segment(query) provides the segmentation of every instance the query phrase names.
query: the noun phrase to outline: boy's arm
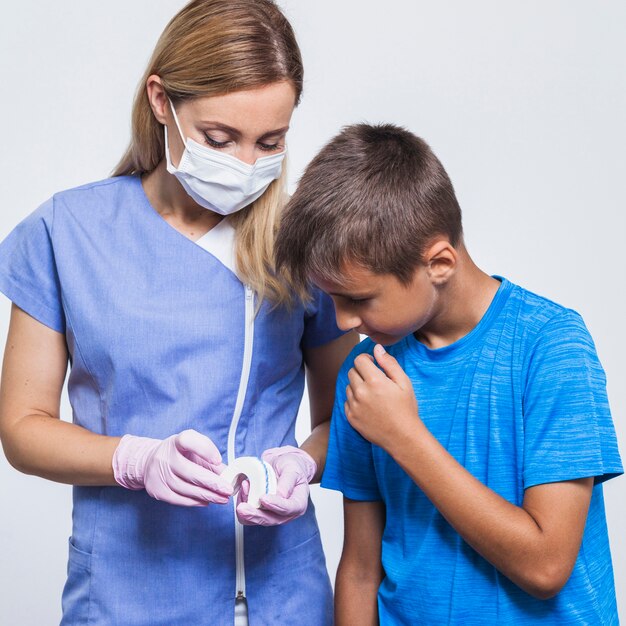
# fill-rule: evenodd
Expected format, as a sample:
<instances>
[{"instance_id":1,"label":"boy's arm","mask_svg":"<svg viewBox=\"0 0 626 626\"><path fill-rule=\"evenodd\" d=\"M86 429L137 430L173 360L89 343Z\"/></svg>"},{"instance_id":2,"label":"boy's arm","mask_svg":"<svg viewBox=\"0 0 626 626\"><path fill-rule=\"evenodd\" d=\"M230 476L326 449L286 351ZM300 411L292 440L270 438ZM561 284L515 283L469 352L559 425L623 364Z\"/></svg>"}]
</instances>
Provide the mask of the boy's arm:
<instances>
[{"instance_id":1,"label":"boy's arm","mask_svg":"<svg viewBox=\"0 0 626 626\"><path fill-rule=\"evenodd\" d=\"M467 543L506 576L528 593L540 599L547 599L556 595L569 579L581 545L594 479L589 478L539 485L526 489L521 508L512 504L476 479L448 453L424 427L422 432L408 435L390 453Z\"/></svg>"},{"instance_id":2,"label":"boy's arm","mask_svg":"<svg viewBox=\"0 0 626 626\"><path fill-rule=\"evenodd\" d=\"M376 367L368 355L360 355L355 361L355 368L350 371L345 410L348 420L363 437L387 450L429 498L433 504L469 545L525 591L536 597L546 599L555 595L568 580L580 548L594 480L589 478L539 485L527 488L521 508L512 504L476 479L448 453L430 433L419 417L412 385L395 359L376 346L375 355L385 374Z\"/></svg>"},{"instance_id":3,"label":"boy's arm","mask_svg":"<svg viewBox=\"0 0 626 626\"><path fill-rule=\"evenodd\" d=\"M335 621L337 626L351 626L355 624L365 626L378 625L377 593L383 574L381 559L381 545L385 519L384 505L381 501L369 502L355 501L344 497L344 544L341 558L337 572L335 591Z\"/></svg>"}]
</instances>

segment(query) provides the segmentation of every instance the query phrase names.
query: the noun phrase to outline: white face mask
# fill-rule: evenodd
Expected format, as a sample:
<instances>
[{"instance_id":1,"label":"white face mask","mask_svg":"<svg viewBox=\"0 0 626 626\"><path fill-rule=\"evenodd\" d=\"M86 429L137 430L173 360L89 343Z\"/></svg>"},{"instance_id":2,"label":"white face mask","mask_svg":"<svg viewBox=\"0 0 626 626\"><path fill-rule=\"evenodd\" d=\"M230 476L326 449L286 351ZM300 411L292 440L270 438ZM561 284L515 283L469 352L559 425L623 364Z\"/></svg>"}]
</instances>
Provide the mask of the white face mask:
<instances>
[{"instance_id":1,"label":"white face mask","mask_svg":"<svg viewBox=\"0 0 626 626\"><path fill-rule=\"evenodd\" d=\"M167 128L164 124L167 171L175 176L189 195L200 205L207 209L223 215L228 215L238 211L248 205L261 196L273 180L279 178L286 150L276 154L260 158L251 166L232 156L202 145L189 138L185 140L174 108L170 100L170 106L180 135L185 147L177 168L171 163Z\"/></svg>"}]
</instances>

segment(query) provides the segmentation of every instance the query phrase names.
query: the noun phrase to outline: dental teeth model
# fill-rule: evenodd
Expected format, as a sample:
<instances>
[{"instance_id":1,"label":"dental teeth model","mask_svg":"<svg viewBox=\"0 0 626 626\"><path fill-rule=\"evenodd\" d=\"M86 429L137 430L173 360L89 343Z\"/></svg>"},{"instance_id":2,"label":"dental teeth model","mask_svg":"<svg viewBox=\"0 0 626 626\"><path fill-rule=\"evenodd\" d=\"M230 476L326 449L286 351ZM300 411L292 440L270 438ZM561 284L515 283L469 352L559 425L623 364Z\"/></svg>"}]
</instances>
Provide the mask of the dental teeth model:
<instances>
[{"instance_id":1,"label":"dental teeth model","mask_svg":"<svg viewBox=\"0 0 626 626\"><path fill-rule=\"evenodd\" d=\"M231 483L236 490L239 481L239 477L243 476L249 481L250 487L247 500L250 505L256 508L260 508L259 498L263 495L272 494L276 493L276 475L273 467L264 461L256 457L250 456L237 457L220 475Z\"/></svg>"}]
</instances>

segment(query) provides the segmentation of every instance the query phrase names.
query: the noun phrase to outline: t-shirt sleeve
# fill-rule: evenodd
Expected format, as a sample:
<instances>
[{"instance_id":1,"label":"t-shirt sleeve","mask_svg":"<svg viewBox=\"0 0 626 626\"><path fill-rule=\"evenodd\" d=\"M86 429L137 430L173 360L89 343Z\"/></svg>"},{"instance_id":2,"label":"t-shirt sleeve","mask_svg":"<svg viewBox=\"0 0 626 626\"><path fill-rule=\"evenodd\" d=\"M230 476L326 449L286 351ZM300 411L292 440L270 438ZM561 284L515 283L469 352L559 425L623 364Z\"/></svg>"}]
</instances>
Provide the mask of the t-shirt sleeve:
<instances>
[{"instance_id":1,"label":"t-shirt sleeve","mask_svg":"<svg viewBox=\"0 0 626 626\"><path fill-rule=\"evenodd\" d=\"M319 289L315 288L312 295L312 300L307 306L305 313L305 319L303 336L301 345L305 348L312 348L320 346L329 342L346 333L337 327L333 303L330 297Z\"/></svg>"},{"instance_id":2,"label":"t-shirt sleeve","mask_svg":"<svg viewBox=\"0 0 626 626\"><path fill-rule=\"evenodd\" d=\"M344 406L348 381L347 374L357 353L353 352L345 362L339 374L336 389L334 407L331 422L330 435L326 463L320 486L340 491L348 498L360 501L377 501L382 499L378 486L374 464L372 444L360 435L349 423L345 415Z\"/></svg>"},{"instance_id":3,"label":"t-shirt sleeve","mask_svg":"<svg viewBox=\"0 0 626 626\"><path fill-rule=\"evenodd\" d=\"M62 305L61 292L52 239L53 211L53 200L51 199L25 219L12 231L0 245L0 290L21 309L40 322L58 332L65 332L65 318Z\"/></svg>"},{"instance_id":4,"label":"t-shirt sleeve","mask_svg":"<svg viewBox=\"0 0 626 626\"><path fill-rule=\"evenodd\" d=\"M598 483L623 473L606 391L606 377L598 358L593 341L581 317L573 311L567 311L546 323L542 330L529 359L524 397L524 464L523 479L525 488L540 484L591 477Z\"/></svg>"}]
</instances>

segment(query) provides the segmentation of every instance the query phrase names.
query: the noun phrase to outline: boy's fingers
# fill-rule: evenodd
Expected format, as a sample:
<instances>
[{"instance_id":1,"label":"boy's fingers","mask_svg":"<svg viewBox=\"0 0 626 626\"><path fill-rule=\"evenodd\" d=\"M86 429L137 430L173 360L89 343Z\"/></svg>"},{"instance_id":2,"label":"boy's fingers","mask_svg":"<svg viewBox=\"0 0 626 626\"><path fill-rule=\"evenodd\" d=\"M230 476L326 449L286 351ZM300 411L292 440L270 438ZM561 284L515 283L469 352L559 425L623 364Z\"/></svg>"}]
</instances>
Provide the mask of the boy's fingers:
<instances>
[{"instance_id":1,"label":"boy's fingers","mask_svg":"<svg viewBox=\"0 0 626 626\"><path fill-rule=\"evenodd\" d=\"M382 375L379 369L375 364L374 358L369 354L363 353L356 358L354 362L354 368L361 378L366 381L370 379L378 377Z\"/></svg>"},{"instance_id":2,"label":"boy's fingers","mask_svg":"<svg viewBox=\"0 0 626 626\"><path fill-rule=\"evenodd\" d=\"M354 400L354 395L351 387L349 384L346 388L346 394L347 402L352 403Z\"/></svg>"},{"instance_id":3,"label":"boy's fingers","mask_svg":"<svg viewBox=\"0 0 626 626\"><path fill-rule=\"evenodd\" d=\"M348 372L348 378L351 385L356 385L360 384L364 382L363 378L357 370L355 363L355 367L351 368Z\"/></svg>"},{"instance_id":4,"label":"boy's fingers","mask_svg":"<svg viewBox=\"0 0 626 626\"><path fill-rule=\"evenodd\" d=\"M376 361L384 371L388 378L399 384L403 381L406 376L405 372L394 357L388 353L386 351L382 345L377 344L374 349L374 354Z\"/></svg>"}]
</instances>

